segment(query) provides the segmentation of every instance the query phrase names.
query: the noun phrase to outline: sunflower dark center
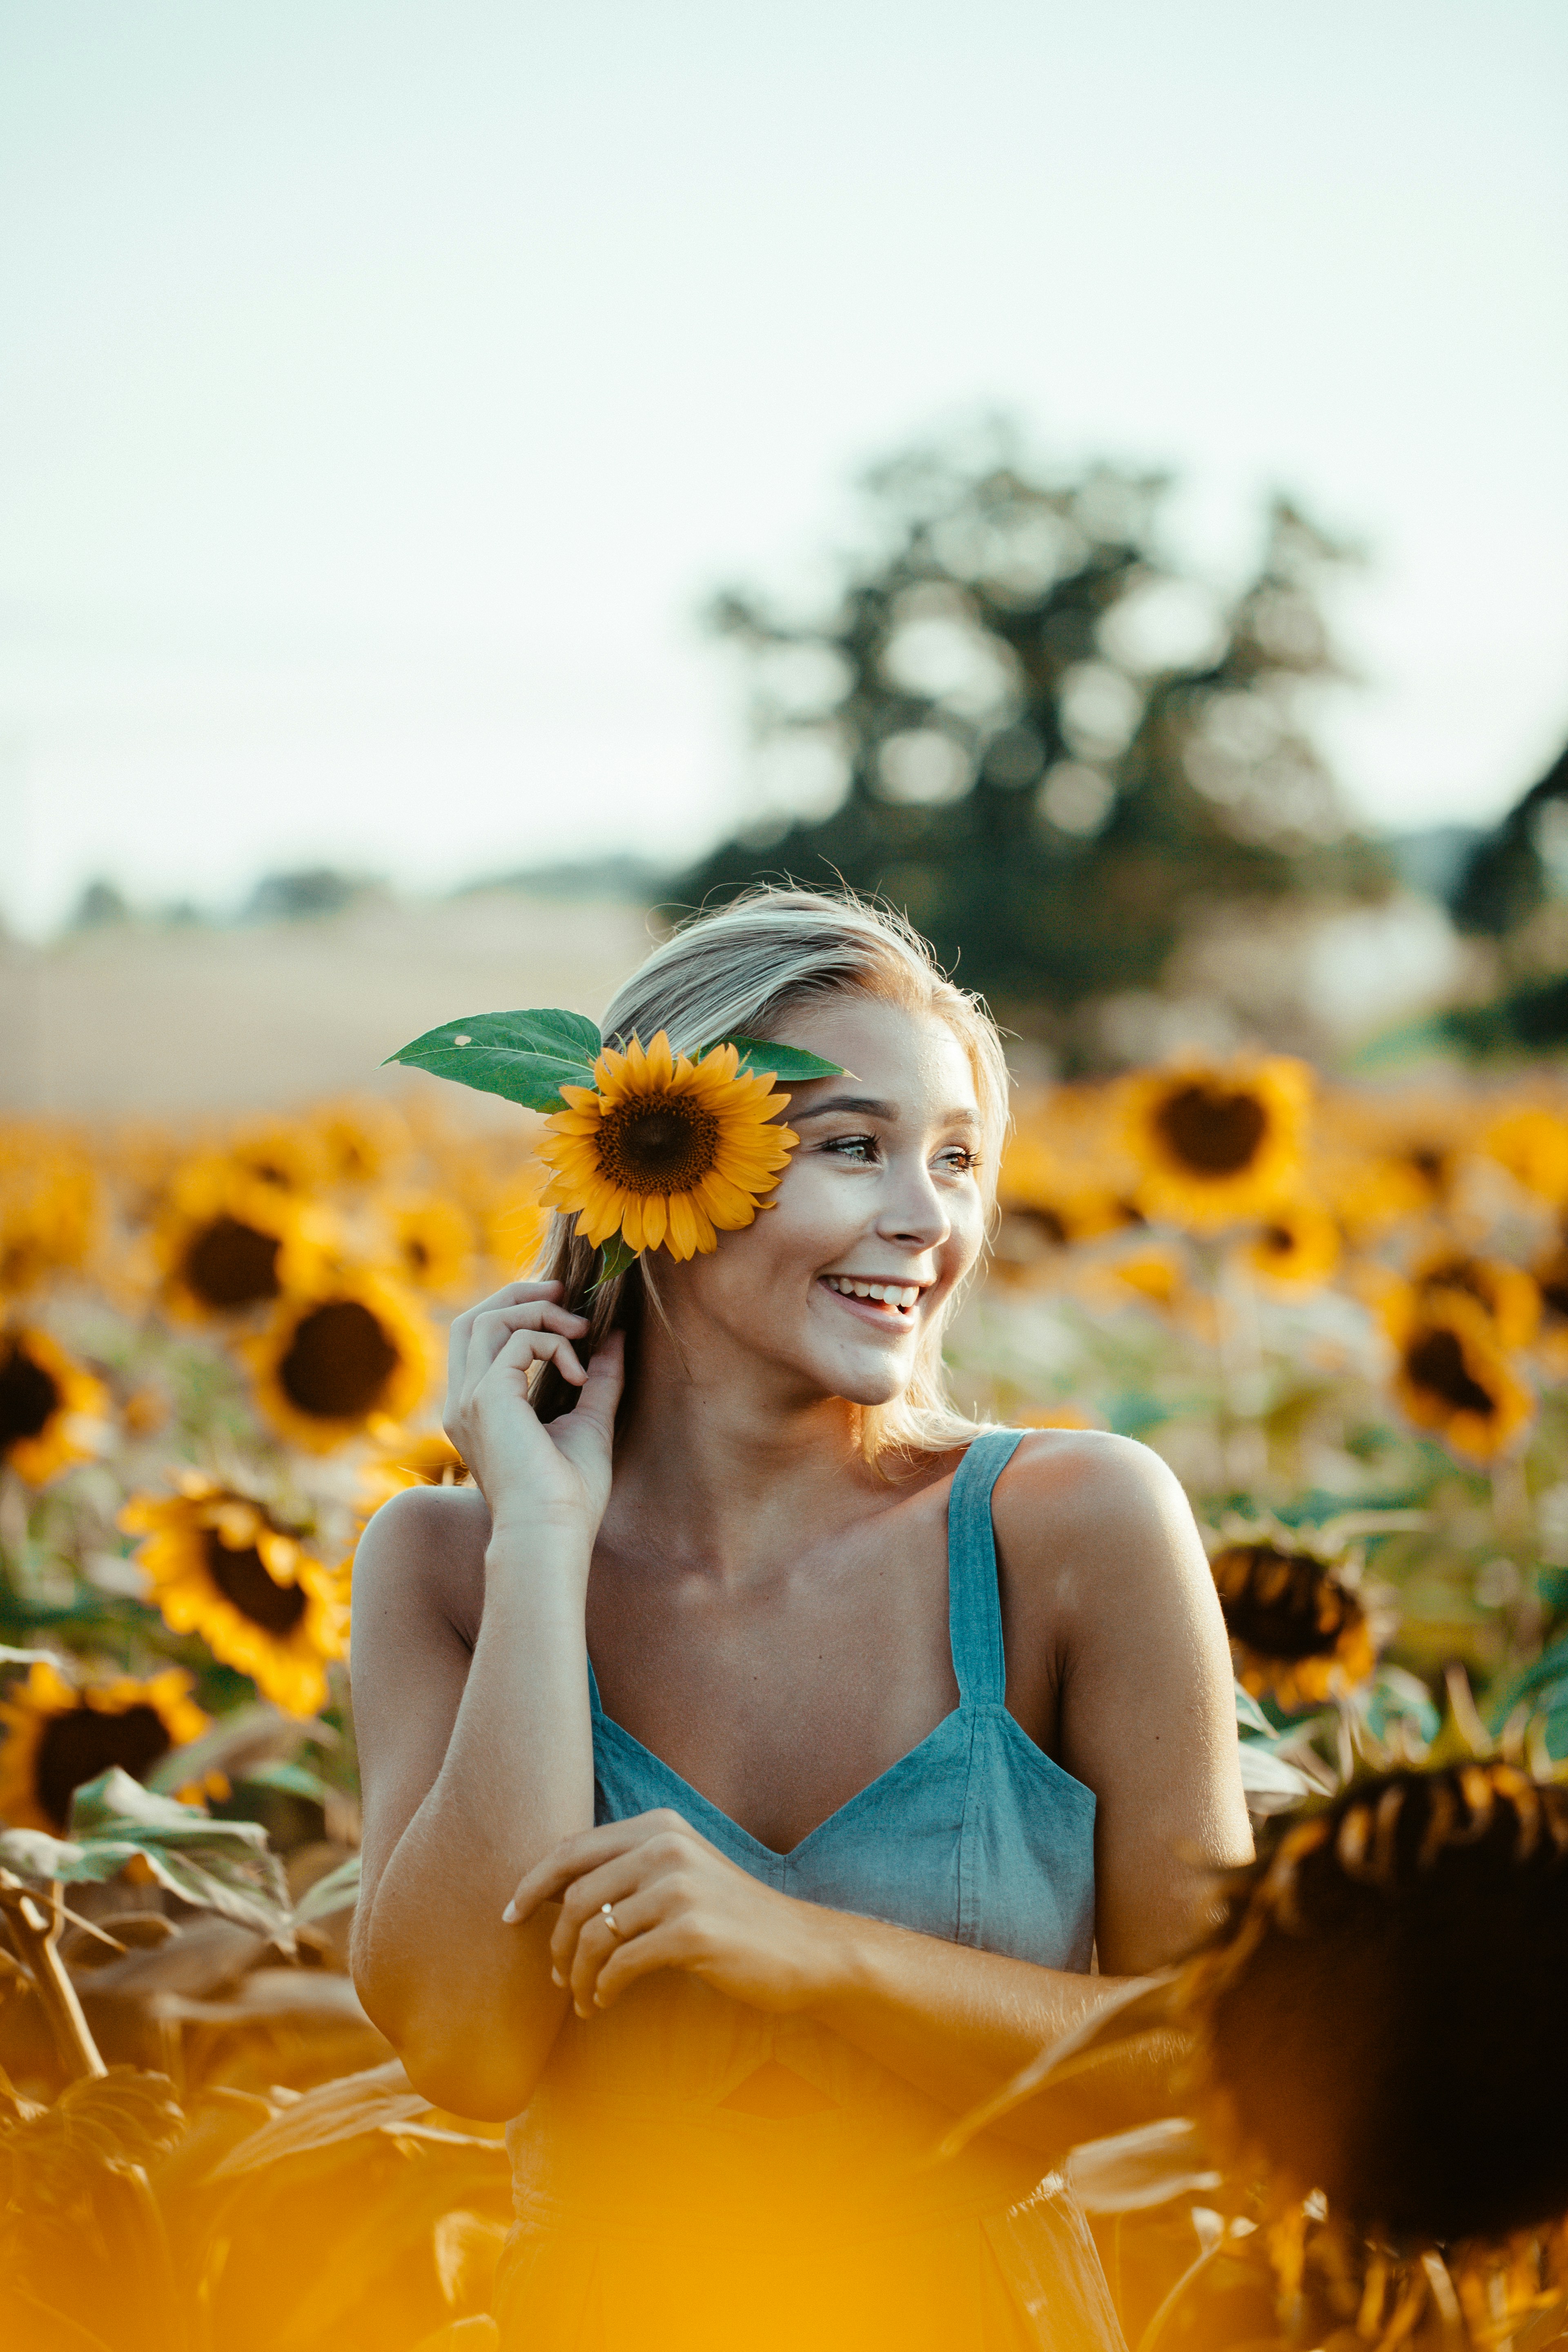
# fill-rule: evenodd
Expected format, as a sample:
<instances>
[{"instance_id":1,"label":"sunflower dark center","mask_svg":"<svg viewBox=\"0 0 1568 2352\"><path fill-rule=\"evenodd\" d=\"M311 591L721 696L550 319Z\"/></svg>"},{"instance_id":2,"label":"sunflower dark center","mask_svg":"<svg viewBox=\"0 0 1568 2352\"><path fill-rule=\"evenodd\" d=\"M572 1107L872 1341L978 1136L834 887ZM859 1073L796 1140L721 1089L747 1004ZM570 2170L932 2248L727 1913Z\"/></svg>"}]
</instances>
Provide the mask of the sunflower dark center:
<instances>
[{"instance_id":1,"label":"sunflower dark center","mask_svg":"<svg viewBox=\"0 0 1568 2352\"><path fill-rule=\"evenodd\" d=\"M1568 1247L1557 1252L1538 1272L1537 1277L1543 1301L1554 1314L1568 1317Z\"/></svg>"},{"instance_id":2,"label":"sunflower dark center","mask_svg":"<svg viewBox=\"0 0 1568 2352\"><path fill-rule=\"evenodd\" d=\"M299 1625L308 1607L306 1593L297 1585L284 1585L274 1580L255 1547L231 1549L223 1542L217 1528L205 1530L205 1566L214 1584L241 1614L270 1634L284 1639Z\"/></svg>"},{"instance_id":3,"label":"sunflower dark center","mask_svg":"<svg viewBox=\"0 0 1568 2352\"><path fill-rule=\"evenodd\" d=\"M205 1304L216 1308L237 1309L279 1297L281 1288L277 1269L280 1240L226 1213L216 1217L195 1236L185 1255L184 1273L188 1288Z\"/></svg>"},{"instance_id":4,"label":"sunflower dark center","mask_svg":"<svg viewBox=\"0 0 1568 2352\"><path fill-rule=\"evenodd\" d=\"M1474 1299L1490 1313L1497 1304L1493 1288L1485 1273L1473 1260L1458 1258L1439 1264L1423 1277L1422 1287L1426 1291L1457 1290Z\"/></svg>"},{"instance_id":5,"label":"sunflower dark center","mask_svg":"<svg viewBox=\"0 0 1568 2352\"><path fill-rule=\"evenodd\" d=\"M279 1367L279 1380L286 1396L300 1412L321 1419L353 1419L373 1411L400 1359L377 1316L358 1300L340 1299L325 1302L302 1316Z\"/></svg>"},{"instance_id":6,"label":"sunflower dark center","mask_svg":"<svg viewBox=\"0 0 1568 2352\"><path fill-rule=\"evenodd\" d=\"M1361 1606L1321 1562L1307 1555L1289 1555L1268 1547L1236 1546L1215 1556L1214 1570L1226 1627L1232 1638L1264 1658L1295 1660L1332 1654L1346 1626L1360 1621Z\"/></svg>"},{"instance_id":7,"label":"sunflower dark center","mask_svg":"<svg viewBox=\"0 0 1568 2352\"><path fill-rule=\"evenodd\" d=\"M603 1118L596 1140L600 1168L606 1180L627 1192L642 1194L673 1193L690 1190L713 1168L718 1153L721 1123L711 1111L689 1098L674 1095L627 1097Z\"/></svg>"},{"instance_id":8,"label":"sunflower dark center","mask_svg":"<svg viewBox=\"0 0 1568 2352\"><path fill-rule=\"evenodd\" d=\"M1289 1255L1296 1247L1298 1237L1290 1228L1279 1224L1267 1226L1261 1237L1264 1249L1269 1254L1280 1256Z\"/></svg>"},{"instance_id":9,"label":"sunflower dark center","mask_svg":"<svg viewBox=\"0 0 1568 2352\"><path fill-rule=\"evenodd\" d=\"M427 1244L420 1235L410 1235L405 1242L405 1254L406 1260L411 1266L419 1271L426 1270L430 1264L430 1253Z\"/></svg>"},{"instance_id":10,"label":"sunflower dark center","mask_svg":"<svg viewBox=\"0 0 1568 2352\"><path fill-rule=\"evenodd\" d=\"M61 1402L60 1390L50 1372L28 1355L24 1345L15 1340L0 1344L0 1455L16 1444L38 1437Z\"/></svg>"},{"instance_id":11,"label":"sunflower dark center","mask_svg":"<svg viewBox=\"0 0 1568 2352\"><path fill-rule=\"evenodd\" d=\"M72 1790L116 1765L141 1780L174 1745L168 1728L153 1706L140 1702L119 1711L102 1711L82 1705L46 1718L36 1754L34 1785L38 1805L58 1829L67 1827Z\"/></svg>"},{"instance_id":12,"label":"sunflower dark center","mask_svg":"<svg viewBox=\"0 0 1568 2352\"><path fill-rule=\"evenodd\" d=\"M1474 1378L1467 1365L1458 1336L1450 1330L1439 1329L1423 1333L1405 1353L1405 1373L1415 1386L1435 1395L1455 1411L1470 1412L1489 1420L1498 1412L1498 1400Z\"/></svg>"},{"instance_id":13,"label":"sunflower dark center","mask_svg":"<svg viewBox=\"0 0 1568 2352\"><path fill-rule=\"evenodd\" d=\"M1266 1108L1252 1094L1227 1091L1198 1082L1172 1093L1156 1112L1153 1124L1163 1143L1177 1160L1201 1177L1226 1177L1240 1173L1251 1164L1268 1128Z\"/></svg>"}]
</instances>

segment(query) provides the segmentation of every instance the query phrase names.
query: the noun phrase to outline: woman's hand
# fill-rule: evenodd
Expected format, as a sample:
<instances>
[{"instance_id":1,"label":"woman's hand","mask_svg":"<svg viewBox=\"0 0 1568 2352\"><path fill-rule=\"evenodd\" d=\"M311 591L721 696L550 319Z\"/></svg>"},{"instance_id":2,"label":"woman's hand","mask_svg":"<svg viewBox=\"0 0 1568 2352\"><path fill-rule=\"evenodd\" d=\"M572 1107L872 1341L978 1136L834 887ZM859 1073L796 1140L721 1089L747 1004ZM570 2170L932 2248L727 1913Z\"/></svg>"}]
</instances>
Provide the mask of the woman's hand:
<instances>
[{"instance_id":1,"label":"woman's hand","mask_svg":"<svg viewBox=\"0 0 1568 2352\"><path fill-rule=\"evenodd\" d=\"M830 1987L833 1914L768 1888L724 1857L675 1811L662 1809L568 1836L522 1879L502 1916L507 1924L524 1922L545 1901L563 1905L551 1945L553 1978L570 1989L579 2018L611 2005L632 1983L658 1969L685 1969L721 1993L763 2010L801 2009Z\"/></svg>"},{"instance_id":2,"label":"woman's hand","mask_svg":"<svg viewBox=\"0 0 1568 2352\"><path fill-rule=\"evenodd\" d=\"M516 1282L458 1317L451 1327L444 1428L479 1484L496 1525L519 1520L536 1526L546 1521L585 1528L589 1549L608 1503L615 1414L622 1386L623 1346L620 1333L611 1333L584 1370L574 1345L589 1328L586 1318L560 1306L560 1283ZM528 1402L528 1377L532 1365L548 1360L582 1391L573 1412L542 1425Z\"/></svg>"}]
</instances>

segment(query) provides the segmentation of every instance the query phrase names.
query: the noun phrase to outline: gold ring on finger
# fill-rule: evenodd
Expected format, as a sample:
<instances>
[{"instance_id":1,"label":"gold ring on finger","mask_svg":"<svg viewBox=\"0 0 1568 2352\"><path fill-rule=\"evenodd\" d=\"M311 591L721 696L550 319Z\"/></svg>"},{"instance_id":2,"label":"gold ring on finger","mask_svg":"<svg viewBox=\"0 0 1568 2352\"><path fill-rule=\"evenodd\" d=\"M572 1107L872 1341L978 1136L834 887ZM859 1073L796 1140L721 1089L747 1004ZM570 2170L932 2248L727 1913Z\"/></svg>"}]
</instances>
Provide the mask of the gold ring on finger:
<instances>
[{"instance_id":1,"label":"gold ring on finger","mask_svg":"<svg viewBox=\"0 0 1568 2352\"><path fill-rule=\"evenodd\" d=\"M607 1901L601 1905L600 1915L615 1938L618 1941L622 1939L622 1933L616 1920L612 1904Z\"/></svg>"}]
</instances>

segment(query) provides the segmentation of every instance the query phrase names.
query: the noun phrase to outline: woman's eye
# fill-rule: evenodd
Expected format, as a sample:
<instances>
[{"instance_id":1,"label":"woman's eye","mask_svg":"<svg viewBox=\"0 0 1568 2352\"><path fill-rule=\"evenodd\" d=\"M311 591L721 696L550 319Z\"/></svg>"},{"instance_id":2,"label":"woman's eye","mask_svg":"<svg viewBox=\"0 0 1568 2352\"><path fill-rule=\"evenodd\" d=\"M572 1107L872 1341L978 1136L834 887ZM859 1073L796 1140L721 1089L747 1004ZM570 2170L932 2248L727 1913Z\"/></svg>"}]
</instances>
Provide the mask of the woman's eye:
<instances>
[{"instance_id":1,"label":"woman's eye","mask_svg":"<svg viewBox=\"0 0 1568 2352\"><path fill-rule=\"evenodd\" d=\"M979 1153L966 1147L953 1147L940 1155L942 1163L956 1173L965 1174L973 1172L979 1165Z\"/></svg>"},{"instance_id":2,"label":"woman's eye","mask_svg":"<svg viewBox=\"0 0 1568 2352\"><path fill-rule=\"evenodd\" d=\"M865 1162L874 1158L878 1148L876 1137L867 1135L831 1139L824 1148L836 1155L847 1157Z\"/></svg>"}]
</instances>

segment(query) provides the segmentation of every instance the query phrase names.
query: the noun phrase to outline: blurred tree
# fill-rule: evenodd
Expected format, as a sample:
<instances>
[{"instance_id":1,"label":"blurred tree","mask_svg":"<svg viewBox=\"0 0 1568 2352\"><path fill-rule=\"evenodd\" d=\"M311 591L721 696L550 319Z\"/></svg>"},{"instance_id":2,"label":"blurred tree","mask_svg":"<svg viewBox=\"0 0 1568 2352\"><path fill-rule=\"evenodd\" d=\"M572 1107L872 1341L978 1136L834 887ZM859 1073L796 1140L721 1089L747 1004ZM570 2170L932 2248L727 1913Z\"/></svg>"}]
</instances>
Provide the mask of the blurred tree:
<instances>
[{"instance_id":1,"label":"blurred tree","mask_svg":"<svg viewBox=\"0 0 1568 2352\"><path fill-rule=\"evenodd\" d=\"M70 919L68 928L74 930L96 929L123 925L132 919L132 908L118 886L107 878L98 877L86 884Z\"/></svg>"},{"instance_id":2,"label":"blurred tree","mask_svg":"<svg viewBox=\"0 0 1568 2352\"><path fill-rule=\"evenodd\" d=\"M1568 831L1568 751L1566 747L1545 774L1521 796L1500 824L1476 845L1458 882L1451 906L1456 923L1462 931L1500 938L1519 929L1552 896L1551 867L1563 865L1564 833Z\"/></svg>"},{"instance_id":3,"label":"blurred tree","mask_svg":"<svg viewBox=\"0 0 1568 2352\"><path fill-rule=\"evenodd\" d=\"M1171 659L1174 617L1201 600L1158 553L1153 522L1165 481L1100 465L1064 483L1039 478L999 431L977 456L914 454L880 467L866 482L877 531L872 552L849 567L837 607L821 620L788 621L744 592L720 597L712 622L750 657L759 762L774 775L761 823L715 851L676 886L681 898L725 897L768 874L822 883L834 876L898 904L1020 1030L1051 1034L1069 1008L1118 991L1153 988L1193 923L1225 901L1382 896L1391 879L1383 856L1352 833L1298 709L1301 687L1340 676L1314 597L1321 574L1348 556L1281 498L1271 506L1259 572L1227 609L1207 614L1205 644Z\"/></svg>"}]
</instances>

